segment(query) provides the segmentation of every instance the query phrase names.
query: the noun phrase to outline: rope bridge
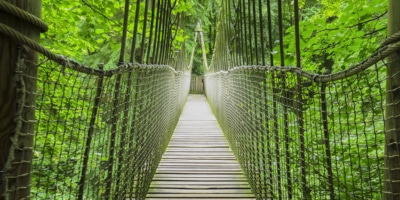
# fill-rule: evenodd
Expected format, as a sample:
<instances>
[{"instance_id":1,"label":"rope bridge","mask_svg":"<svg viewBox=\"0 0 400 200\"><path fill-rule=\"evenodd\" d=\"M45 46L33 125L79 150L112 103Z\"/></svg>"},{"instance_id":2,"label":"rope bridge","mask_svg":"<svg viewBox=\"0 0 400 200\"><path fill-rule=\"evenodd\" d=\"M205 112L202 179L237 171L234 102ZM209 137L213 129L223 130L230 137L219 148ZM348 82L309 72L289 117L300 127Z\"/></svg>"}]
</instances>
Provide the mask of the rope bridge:
<instances>
[{"instance_id":1,"label":"rope bridge","mask_svg":"<svg viewBox=\"0 0 400 200\"><path fill-rule=\"evenodd\" d=\"M390 68L399 58L385 59L400 49L398 33L388 38L366 59L341 71L326 49L322 58L302 59L301 53L310 50L302 47L301 27L298 1L284 6L281 1L266 1L222 0L216 40L212 61L208 67L204 45L202 44L206 69L204 80L207 98L218 121L250 184L252 191L259 199L394 199L400 195L398 173L398 138L394 137L396 131L397 87L393 81L399 73ZM120 55L117 66L105 69L105 65L87 66L62 56L54 54L23 34L10 23L0 20L0 44L19 53L8 64L3 58L1 68L9 67L11 73L1 79L0 85L7 85L14 92L0 97L9 98L2 107L9 109L10 125L1 122L0 130L9 130L9 138L0 137L2 144L0 176L0 194L7 199L145 199L158 165L173 133L189 91L192 60L187 58L185 44L177 44L173 36L180 31L184 23L185 13L172 14L176 4L170 1L136 1L134 16L129 16L130 1L126 0ZM48 27L36 17L1 0L0 9L6 13L25 22L45 32ZM283 22L283 9L294 10L289 25ZM361 23L366 26L377 26L379 17ZM323 62L314 72L308 70L315 60ZM139 14L150 22L139 27ZM40 53L40 61L32 57L30 49ZM133 32L127 30L129 19L133 19ZM357 30L359 26L347 26L347 33ZM289 38L282 35L291 28L294 32ZM324 31L314 31L311 38Z\"/></svg>"}]
</instances>

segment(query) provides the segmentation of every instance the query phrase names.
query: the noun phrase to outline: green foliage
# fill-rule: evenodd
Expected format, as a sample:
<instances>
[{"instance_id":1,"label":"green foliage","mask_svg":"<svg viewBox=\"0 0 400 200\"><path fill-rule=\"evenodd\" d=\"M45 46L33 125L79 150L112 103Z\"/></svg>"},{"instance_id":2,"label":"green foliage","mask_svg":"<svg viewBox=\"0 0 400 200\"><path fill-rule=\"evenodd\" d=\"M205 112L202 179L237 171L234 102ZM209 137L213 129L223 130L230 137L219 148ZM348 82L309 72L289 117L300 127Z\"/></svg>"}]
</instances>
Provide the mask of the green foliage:
<instances>
[{"instance_id":1,"label":"green foliage","mask_svg":"<svg viewBox=\"0 0 400 200\"><path fill-rule=\"evenodd\" d=\"M89 0L78 1L76 0L67 0L61 1L56 4L48 0L43 0L43 12L42 17L49 26L49 31L42 35L41 43L55 53L62 54L88 65L97 66L98 62L103 62L111 60L112 64L106 65L106 68L110 68L115 67L117 60L116 52L120 50L120 41L122 32L123 2L110 0L104 1L99 5L97 1Z\"/></svg>"},{"instance_id":2,"label":"green foliage","mask_svg":"<svg viewBox=\"0 0 400 200\"><path fill-rule=\"evenodd\" d=\"M313 12L313 15L306 18L300 22L301 48L302 68L306 70L321 73L326 69L331 72L343 70L359 62L370 55L374 51L375 51L386 34L386 11L387 7L386 3L378 0L371 1L367 0L359 1L344 0L332 2L322 1L320 9L316 12L310 8L305 11L309 12ZM290 26L286 31L284 42L285 50L285 65L290 65L295 66L295 46L294 27ZM279 47L275 47L275 60L279 61Z\"/></svg>"}]
</instances>

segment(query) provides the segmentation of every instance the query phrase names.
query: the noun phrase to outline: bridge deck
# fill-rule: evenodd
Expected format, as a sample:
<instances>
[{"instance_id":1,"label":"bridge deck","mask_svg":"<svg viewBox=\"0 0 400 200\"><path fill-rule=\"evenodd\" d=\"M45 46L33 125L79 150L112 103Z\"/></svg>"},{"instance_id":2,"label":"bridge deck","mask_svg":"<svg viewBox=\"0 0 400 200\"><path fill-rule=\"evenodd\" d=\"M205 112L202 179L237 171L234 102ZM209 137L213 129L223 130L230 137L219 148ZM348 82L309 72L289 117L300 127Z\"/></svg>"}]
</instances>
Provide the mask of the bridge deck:
<instances>
[{"instance_id":1,"label":"bridge deck","mask_svg":"<svg viewBox=\"0 0 400 200\"><path fill-rule=\"evenodd\" d=\"M171 141L167 150L164 155L153 180L150 190L146 199L240 199L255 199L238 163L230 149L214 116L213 116L204 96L200 95L190 95Z\"/></svg>"}]
</instances>

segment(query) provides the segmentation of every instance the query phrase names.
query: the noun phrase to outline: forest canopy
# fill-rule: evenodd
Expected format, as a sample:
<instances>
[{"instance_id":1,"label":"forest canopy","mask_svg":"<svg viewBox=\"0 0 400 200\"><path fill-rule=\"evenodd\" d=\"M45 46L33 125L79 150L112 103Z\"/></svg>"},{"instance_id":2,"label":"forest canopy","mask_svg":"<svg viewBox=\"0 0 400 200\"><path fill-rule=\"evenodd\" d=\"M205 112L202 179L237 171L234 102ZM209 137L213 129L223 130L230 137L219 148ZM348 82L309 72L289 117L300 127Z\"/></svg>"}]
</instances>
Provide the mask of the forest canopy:
<instances>
[{"instance_id":1,"label":"forest canopy","mask_svg":"<svg viewBox=\"0 0 400 200\"><path fill-rule=\"evenodd\" d=\"M336 67L332 71L343 70L344 66L358 62L362 58L367 57L369 53L375 50L386 34L387 2L379 0L339 0L334 2L326 0L300 0L300 23L302 58L302 65L304 69L321 73L327 68ZM66 0L55 3L49 0L43 0L43 18L49 25L49 30L46 34L42 34L42 43L56 53L63 54L89 65L95 66L100 62L105 62L108 68L115 67L119 53L122 31L124 5L122 1L103 0L101 4L93 0ZM177 16L177 12L185 12L184 28L177 36L179 41L185 41L188 50L194 47L194 32L196 25L200 21L205 35L206 49L209 61L213 52L215 42L216 30L219 17L220 0L178 0L173 14ZM287 65L294 65L294 54L295 50L293 0L283 0L285 42ZM194 63L193 74L198 75L203 73L201 54L201 48L197 48ZM275 19L272 25L273 40L276 45L276 51L271 52L275 57L279 57L278 43L276 43L278 35L278 25ZM274 0L271 5L273 18L277 17L277 4ZM135 9L135 4L131 3L131 14ZM133 23L129 23L128 31L133 29ZM267 13L263 13L263 18L267 22ZM128 37L132 39L132 31L130 31ZM140 24L146 20L141 17Z\"/></svg>"}]
</instances>

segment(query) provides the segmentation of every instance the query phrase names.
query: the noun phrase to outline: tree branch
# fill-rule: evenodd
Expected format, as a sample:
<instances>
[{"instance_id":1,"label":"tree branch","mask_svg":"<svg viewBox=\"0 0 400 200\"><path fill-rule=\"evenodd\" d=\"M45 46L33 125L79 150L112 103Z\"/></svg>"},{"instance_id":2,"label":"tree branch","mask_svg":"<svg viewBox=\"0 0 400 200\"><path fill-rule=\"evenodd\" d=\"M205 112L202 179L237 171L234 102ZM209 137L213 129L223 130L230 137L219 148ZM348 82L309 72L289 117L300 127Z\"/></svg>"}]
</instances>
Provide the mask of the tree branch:
<instances>
[{"instance_id":1,"label":"tree branch","mask_svg":"<svg viewBox=\"0 0 400 200\"><path fill-rule=\"evenodd\" d=\"M377 16L377 17L361 22L358 23L350 26L345 27L347 28L351 28L356 27L363 24L368 23L368 22L376 20L382 17L387 14L388 11L386 11L380 15Z\"/></svg>"},{"instance_id":2,"label":"tree branch","mask_svg":"<svg viewBox=\"0 0 400 200\"><path fill-rule=\"evenodd\" d=\"M86 0L82 0L82 3L91 9L91 10L100 15L106 19L110 21L115 24L115 25L120 26L121 24L113 20L106 16L95 8L94 7L94 6L86 2Z\"/></svg>"}]
</instances>

